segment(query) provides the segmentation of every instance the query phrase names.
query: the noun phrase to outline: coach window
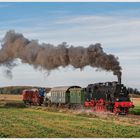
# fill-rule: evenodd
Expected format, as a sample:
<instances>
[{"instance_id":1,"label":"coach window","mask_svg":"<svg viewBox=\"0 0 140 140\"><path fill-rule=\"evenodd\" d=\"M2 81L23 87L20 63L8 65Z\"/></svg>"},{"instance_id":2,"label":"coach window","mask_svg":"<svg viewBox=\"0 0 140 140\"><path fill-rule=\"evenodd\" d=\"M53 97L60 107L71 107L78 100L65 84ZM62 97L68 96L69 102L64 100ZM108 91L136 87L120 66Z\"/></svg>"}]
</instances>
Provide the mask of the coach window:
<instances>
[{"instance_id":1,"label":"coach window","mask_svg":"<svg viewBox=\"0 0 140 140\"><path fill-rule=\"evenodd\" d=\"M81 96L81 94L78 90L79 96Z\"/></svg>"}]
</instances>

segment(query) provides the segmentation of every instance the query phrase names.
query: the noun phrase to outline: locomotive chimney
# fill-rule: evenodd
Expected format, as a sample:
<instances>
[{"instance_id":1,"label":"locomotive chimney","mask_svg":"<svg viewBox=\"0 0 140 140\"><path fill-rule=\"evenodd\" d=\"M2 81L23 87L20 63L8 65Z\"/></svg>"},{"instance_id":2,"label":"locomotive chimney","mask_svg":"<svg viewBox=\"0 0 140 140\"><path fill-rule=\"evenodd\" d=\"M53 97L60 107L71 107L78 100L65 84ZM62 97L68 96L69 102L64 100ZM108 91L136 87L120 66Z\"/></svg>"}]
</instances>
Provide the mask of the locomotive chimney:
<instances>
[{"instance_id":1,"label":"locomotive chimney","mask_svg":"<svg viewBox=\"0 0 140 140\"><path fill-rule=\"evenodd\" d=\"M118 83L121 84L121 73L119 73L118 76Z\"/></svg>"},{"instance_id":2,"label":"locomotive chimney","mask_svg":"<svg viewBox=\"0 0 140 140\"><path fill-rule=\"evenodd\" d=\"M121 84L121 77L118 77L118 83Z\"/></svg>"}]
</instances>

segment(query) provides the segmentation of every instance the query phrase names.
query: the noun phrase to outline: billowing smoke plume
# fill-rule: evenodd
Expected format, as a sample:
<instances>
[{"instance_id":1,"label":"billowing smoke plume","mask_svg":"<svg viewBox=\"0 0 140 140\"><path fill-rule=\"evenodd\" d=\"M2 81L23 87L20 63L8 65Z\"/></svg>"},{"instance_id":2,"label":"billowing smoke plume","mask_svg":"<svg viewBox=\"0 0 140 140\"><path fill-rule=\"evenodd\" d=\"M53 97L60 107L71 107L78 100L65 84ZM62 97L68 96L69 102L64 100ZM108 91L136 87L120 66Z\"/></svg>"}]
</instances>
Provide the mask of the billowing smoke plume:
<instances>
[{"instance_id":1,"label":"billowing smoke plume","mask_svg":"<svg viewBox=\"0 0 140 140\"><path fill-rule=\"evenodd\" d=\"M79 68L81 69L85 67L85 66L89 66L99 68L108 71L112 71L114 75L118 75L118 78L121 77L121 68L117 59L114 55L110 54L106 54L103 50L101 46L101 44L90 45L86 48L85 48L81 46L76 47L74 46L69 46L65 43L59 44L61 45L56 46L49 44L44 44L46 43L40 44L34 40L29 40L25 38L22 34L16 33L14 31L11 31L7 32L4 38L2 43L2 47L0 51L0 65L4 65L8 67L7 73L11 75L11 74L10 70L16 65L14 62L15 59L18 58L24 63L27 63L31 65L36 68L42 68L48 71L50 71L56 69L61 66L64 67L71 65L75 68Z\"/></svg>"}]
</instances>

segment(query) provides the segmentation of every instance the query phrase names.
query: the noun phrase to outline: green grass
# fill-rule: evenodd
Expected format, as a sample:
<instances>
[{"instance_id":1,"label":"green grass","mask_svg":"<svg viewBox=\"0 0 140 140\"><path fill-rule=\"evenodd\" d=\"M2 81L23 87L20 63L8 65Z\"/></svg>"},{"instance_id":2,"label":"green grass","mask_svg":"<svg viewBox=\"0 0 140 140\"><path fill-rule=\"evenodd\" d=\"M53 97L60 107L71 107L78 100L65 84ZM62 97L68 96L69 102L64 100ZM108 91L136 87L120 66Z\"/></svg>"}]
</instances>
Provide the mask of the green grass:
<instances>
[{"instance_id":1,"label":"green grass","mask_svg":"<svg viewBox=\"0 0 140 140\"><path fill-rule=\"evenodd\" d=\"M64 113L48 111L43 110L39 109L23 108L18 108L12 107L14 108L8 108L0 107L0 138L5 137L14 138L16 137L21 138L34 138L34 137L38 138L42 137L42 138L46 137L50 138L51 137L56 138L60 137L61 138L72 137L76 138L77 137L81 138L92 137L109 137L107 138L120 137L126 138L135 137L140 137L140 126L138 125L131 125L120 123L116 123L116 122L112 120L108 120L97 118L91 118L72 114L68 113Z\"/></svg>"},{"instance_id":2,"label":"green grass","mask_svg":"<svg viewBox=\"0 0 140 140\"><path fill-rule=\"evenodd\" d=\"M134 108L130 109L130 112L131 114L140 115L140 106L135 106Z\"/></svg>"}]
</instances>

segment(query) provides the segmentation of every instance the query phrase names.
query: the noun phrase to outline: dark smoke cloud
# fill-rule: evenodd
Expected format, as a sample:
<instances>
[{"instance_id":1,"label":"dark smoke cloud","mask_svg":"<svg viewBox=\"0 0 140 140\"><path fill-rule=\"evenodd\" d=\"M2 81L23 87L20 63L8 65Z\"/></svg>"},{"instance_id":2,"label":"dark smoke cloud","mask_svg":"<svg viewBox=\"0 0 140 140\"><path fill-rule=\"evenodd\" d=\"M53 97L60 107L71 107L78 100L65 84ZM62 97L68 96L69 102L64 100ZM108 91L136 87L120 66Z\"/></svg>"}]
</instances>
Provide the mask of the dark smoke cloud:
<instances>
[{"instance_id":1,"label":"dark smoke cloud","mask_svg":"<svg viewBox=\"0 0 140 140\"><path fill-rule=\"evenodd\" d=\"M12 71L11 71L13 67L15 67L17 65L14 61L10 60L8 62L7 60L4 64L3 62L3 65L5 68L4 72L5 76L9 78L10 79L12 79Z\"/></svg>"},{"instance_id":2,"label":"dark smoke cloud","mask_svg":"<svg viewBox=\"0 0 140 140\"><path fill-rule=\"evenodd\" d=\"M2 47L0 51L0 65L4 65L8 67L7 73L11 74L10 70L16 65L14 62L15 59L20 58L23 63L27 63L31 65L35 68L41 68L46 70L49 71L56 69L61 66L64 67L71 65L75 68L79 68L82 69L86 66L89 66L94 67L108 71L112 71L115 76L116 74L119 78L121 75L121 68L118 61L118 58L111 54L106 54L101 46L102 45L98 43L94 45L92 44L85 48L81 46L76 47L74 46L68 46L65 42L57 46L55 46L51 44L47 44L43 43L44 44L40 44L35 40L29 40L25 38L22 34L16 33L14 31L10 31L8 32L7 32L2 42Z\"/></svg>"}]
</instances>

